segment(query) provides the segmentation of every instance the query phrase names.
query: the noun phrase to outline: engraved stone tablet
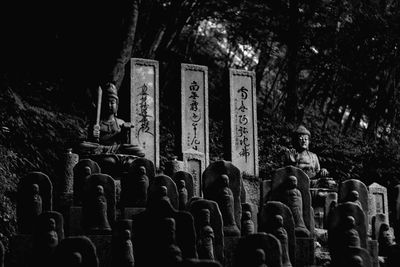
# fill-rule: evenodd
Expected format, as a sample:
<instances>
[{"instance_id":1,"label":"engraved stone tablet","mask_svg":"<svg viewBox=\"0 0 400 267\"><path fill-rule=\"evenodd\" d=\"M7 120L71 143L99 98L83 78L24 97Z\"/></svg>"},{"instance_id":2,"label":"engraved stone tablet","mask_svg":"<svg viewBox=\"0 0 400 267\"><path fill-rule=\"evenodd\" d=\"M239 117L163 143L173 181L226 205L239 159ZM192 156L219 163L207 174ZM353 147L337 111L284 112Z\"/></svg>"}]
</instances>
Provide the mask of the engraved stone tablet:
<instances>
[{"instance_id":1,"label":"engraved stone tablet","mask_svg":"<svg viewBox=\"0 0 400 267\"><path fill-rule=\"evenodd\" d=\"M205 154L206 167L209 162L209 142L208 135L209 137L208 120L208 71L207 67L203 66L188 64L181 64L181 97L182 105L181 109L182 127L182 151L193 149Z\"/></svg>"},{"instance_id":2,"label":"engraved stone tablet","mask_svg":"<svg viewBox=\"0 0 400 267\"><path fill-rule=\"evenodd\" d=\"M258 176L258 152L257 129L256 104L255 79L255 73L253 72L242 70L230 69L229 75L230 79L230 102L231 124L231 162L243 172L249 175Z\"/></svg>"},{"instance_id":3,"label":"engraved stone tablet","mask_svg":"<svg viewBox=\"0 0 400 267\"><path fill-rule=\"evenodd\" d=\"M144 149L145 157L148 159L152 160L157 168L160 166L159 157L159 86L158 82L159 76L159 68L158 61L138 58L131 58L131 74L130 115L130 119L134 127L131 131L131 144L136 142Z\"/></svg>"}]
</instances>

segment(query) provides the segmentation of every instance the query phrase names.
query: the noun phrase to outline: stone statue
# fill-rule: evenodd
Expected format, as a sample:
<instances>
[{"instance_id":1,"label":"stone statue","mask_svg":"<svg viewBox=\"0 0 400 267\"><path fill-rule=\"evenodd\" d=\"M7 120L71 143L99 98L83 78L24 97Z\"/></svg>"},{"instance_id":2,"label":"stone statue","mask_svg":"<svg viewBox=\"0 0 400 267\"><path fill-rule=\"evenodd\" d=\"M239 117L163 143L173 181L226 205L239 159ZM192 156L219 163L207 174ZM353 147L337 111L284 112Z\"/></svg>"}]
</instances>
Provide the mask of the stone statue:
<instances>
[{"instance_id":1,"label":"stone statue","mask_svg":"<svg viewBox=\"0 0 400 267\"><path fill-rule=\"evenodd\" d=\"M379 230L378 242L379 248L379 256L387 257L388 255L389 250L390 246L394 245L395 244L392 232L390 230L389 226L385 223L383 224L382 224Z\"/></svg>"},{"instance_id":2,"label":"stone statue","mask_svg":"<svg viewBox=\"0 0 400 267\"><path fill-rule=\"evenodd\" d=\"M360 247L360 238L358 232L355 228L355 220L353 216L347 216L344 221L342 237L341 242L342 240L341 245L344 248L351 247L349 246L356 247Z\"/></svg>"},{"instance_id":3,"label":"stone statue","mask_svg":"<svg viewBox=\"0 0 400 267\"><path fill-rule=\"evenodd\" d=\"M290 209L292 213L294 219L295 227L295 232L297 237L309 237L310 233L308 229L306 228L303 217L303 205L302 196L300 191L297 187L297 178L294 176L289 176L286 185L285 189L282 195L282 203L286 204Z\"/></svg>"},{"instance_id":4,"label":"stone statue","mask_svg":"<svg viewBox=\"0 0 400 267\"><path fill-rule=\"evenodd\" d=\"M316 154L309 151L309 145L311 134L302 124L294 132L293 149L287 149L285 152L285 158L284 156L285 165L292 165L297 167L301 169L308 175L310 179L315 179L321 177L325 177L329 175L327 170L323 168L320 168L319 160Z\"/></svg>"},{"instance_id":5,"label":"stone statue","mask_svg":"<svg viewBox=\"0 0 400 267\"><path fill-rule=\"evenodd\" d=\"M282 266L285 267L291 267L292 265L290 261L289 254L288 241L288 237L287 232L283 226L283 217L280 215L275 215L273 223L273 230L270 232L280 241L282 252Z\"/></svg>"},{"instance_id":6,"label":"stone statue","mask_svg":"<svg viewBox=\"0 0 400 267\"><path fill-rule=\"evenodd\" d=\"M131 240L131 234L130 230L126 229L125 229L122 234L122 238L120 238L118 242L120 244L115 244L115 247L116 245L118 249L114 249L114 252L112 256L113 257L111 266L132 267L133 267L135 263L134 258L132 241Z\"/></svg>"},{"instance_id":7,"label":"stone statue","mask_svg":"<svg viewBox=\"0 0 400 267\"><path fill-rule=\"evenodd\" d=\"M117 164L121 164L123 166L128 165L132 162L134 158L125 156L126 155L141 157L145 157L143 150L139 145L129 144L128 139L129 130L133 127L131 123L125 121L117 117L118 105L119 100L116 87L111 83L107 83L102 92L101 113L97 115L97 122L94 124L92 133L90 132L89 141L85 141L79 144L77 150L82 154L97 155L101 155L99 162L103 172L107 173L107 170L115 170Z\"/></svg>"},{"instance_id":8,"label":"stone statue","mask_svg":"<svg viewBox=\"0 0 400 267\"><path fill-rule=\"evenodd\" d=\"M348 201L353 202L358 205L362 210L363 208L361 202L359 200L359 195L358 191L354 190L353 190L349 193L348 200Z\"/></svg>"},{"instance_id":9,"label":"stone statue","mask_svg":"<svg viewBox=\"0 0 400 267\"><path fill-rule=\"evenodd\" d=\"M233 194L229 186L229 178L225 173L220 176L218 191L216 195L216 199L222 214L223 221L224 227L224 236L240 236L240 232L236 223L234 215L234 199Z\"/></svg>"},{"instance_id":10,"label":"stone statue","mask_svg":"<svg viewBox=\"0 0 400 267\"><path fill-rule=\"evenodd\" d=\"M267 267L266 263L266 258L264 250L260 248L259 248L254 251L255 256L254 259L255 267Z\"/></svg>"},{"instance_id":11,"label":"stone statue","mask_svg":"<svg viewBox=\"0 0 400 267\"><path fill-rule=\"evenodd\" d=\"M162 222L160 241L161 248L160 253L160 259L162 263L166 266L174 266L178 262L182 261L182 253L180 248L176 244L176 240L175 236L176 226L175 220L172 218L164 218Z\"/></svg>"},{"instance_id":12,"label":"stone statue","mask_svg":"<svg viewBox=\"0 0 400 267\"><path fill-rule=\"evenodd\" d=\"M242 216L241 225L242 223L241 230L241 235L244 236L249 235L254 233L254 223L252 220L252 215L250 211L245 211Z\"/></svg>"},{"instance_id":13,"label":"stone statue","mask_svg":"<svg viewBox=\"0 0 400 267\"><path fill-rule=\"evenodd\" d=\"M53 218L49 218L47 227L47 231L45 234L45 236L46 244L51 251L54 251L58 244L59 238L58 240L58 235L56 229L56 223L54 219Z\"/></svg>"},{"instance_id":14,"label":"stone statue","mask_svg":"<svg viewBox=\"0 0 400 267\"><path fill-rule=\"evenodd\" d=\"M179 180L177 185L178 189L179 199L179 210L185 210L188 200L188 192L186 188L186 185L184 180Z\"/></svg>"},{"instance_id":15,"label":"stone statue","mask_svg":"<svg viewBox=\"0 0 400 267\"><path fill-rule=\"evenodd\" d=\"M199 259L207 259L214 260L214 238L215 238L213 229L210 225L210 211L207 209L202 209L200 214L200 218L201 226L199 237L197 242L197 246L198 254Z\"/></svg>"},{"instance_id":16,"label":"stone statue","mask_svg":"<svg viewBox=\"0 0 400 267\"><path fill-rule=\"evenodd\" d=\"M97 185L95 195L90 204L87 208L87 212L90 212L87 215L90 222L88 226L88 230L92 232L107 232L111 231L111 227L108 220L107 213L107 200L104 194L104 189L102 185Z\"/></svg>"},{"instance_id":17,"label":"stone statue","mask_svg":"<svg viewBox=\"0 0 400 267\"><path fill-rule=\"evenodd\" d=\"M349 261L347 266L356 267L364 267L364 263L362 257L358 255L354 255L350 257Z\"/></svg>"},{"instance_id":18,"label":"stone statue","mask_svg":"<svg viewBox=\"0 0 400 267\"><path fill-rule=\"evenodd\" d=\"M149 178L146 173L146 169L143 165L138 168L138 174L134 189L134 196L133 196L135 200L134 206L139 207L145 207L147 203L148 195L149 182Z\"/></svg>"},{"instance_id":19,"label":"stone statue","mask_svg":"<svg viewBox=\"0 0 400 267\"><path fill-rule=\"evenodd\" d=\"M42 213L42 199L39 193L39 185L37 184L32 184L32 210L31 210L33 218L36 217Z\"/></svg>"}]
</instances>

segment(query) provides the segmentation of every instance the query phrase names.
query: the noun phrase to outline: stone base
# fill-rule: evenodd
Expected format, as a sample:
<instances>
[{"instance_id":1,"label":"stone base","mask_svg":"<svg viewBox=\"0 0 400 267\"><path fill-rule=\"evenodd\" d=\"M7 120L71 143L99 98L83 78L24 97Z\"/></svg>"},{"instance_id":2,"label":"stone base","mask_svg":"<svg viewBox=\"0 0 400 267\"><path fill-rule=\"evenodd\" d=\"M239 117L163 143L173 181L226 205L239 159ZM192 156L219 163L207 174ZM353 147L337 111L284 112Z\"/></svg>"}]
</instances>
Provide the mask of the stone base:
<instances>
[{"instance_id":1,"label":"stone base","mask_svg":"<svg viewBox=\"0 0 400 267\"><path fill-rule=\"evenodd\" d=\"M32 235L27 235L19 234L14 236L13 235L10 239L9 252L7 259L7 265L11 266L20 267L24 267L31 266L32 253L32 249L33 241Z\"/></svg>"},{"instance_id":2,"label":"stone base","mask_svg":"<svg viewBox=\"0 0 400 267\"><path fill-rule=\"evenodd\" d=\"M372 267L379 267L378 249L378 241L376 240L368 240L368 250L370 257L371 255Z\"/></svg>"},{"instance_id":3,"label":"stone base","mask_svg":"<svg viewBox=\"0 0 400 267\"><path fill-rule=\"evenodd\" d=\"M225 267L232 267L233 265L234 254L238 243L240 238L240 236L236 236L238 237L224 237L224 263L220 263Z\"/></svg>"},{"instance_id":4,"label":"stone base","mask_svg":"<svg viewBox=\"0 0 400 267\"><path fill-rule=\"evenodd\" d=\"M296 267L306 266L310 266L314 265L315 259L315 246L314 239L312 238L302 238L296 237L296 249L295 253L296 263Z\"/></svg>"},{"instance_id":5,"label":"stone base","mask_svg":"<svg viewBox=\"0 0 400 267\"><path fill-rule=\"evenodd\" d=\"M86 235L93 243L95 245L98 259L99 259L99 267L103 267L112 266L110 265L111 259L111 244L112 236L111 234L109 235Z\"/></svg>"}]
</instances>

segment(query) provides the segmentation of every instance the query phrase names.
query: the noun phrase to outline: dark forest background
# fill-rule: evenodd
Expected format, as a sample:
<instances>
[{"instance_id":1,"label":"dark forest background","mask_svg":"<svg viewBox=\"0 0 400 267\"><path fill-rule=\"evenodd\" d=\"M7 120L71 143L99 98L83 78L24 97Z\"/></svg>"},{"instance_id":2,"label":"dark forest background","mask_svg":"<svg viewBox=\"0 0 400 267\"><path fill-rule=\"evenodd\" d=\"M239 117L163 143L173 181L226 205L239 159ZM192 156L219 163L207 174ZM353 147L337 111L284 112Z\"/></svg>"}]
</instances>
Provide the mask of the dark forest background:
<instances>
[{"instance_id":1,"label":"dark forest background","mask_svg":"<svg viewBox=\"0 0 400 267\"><path fill-rule=\"evenodd\" d=\"M272 170L282 166L281 155L285 147L290 147L290 135L293 128L302 122L312 132L311 151L317 153L323 167L327 168L335 180L357 178L369 184L375 181L390 188L400 180L400 117L399 110L400 54L400 6L398 1L388 0L345 1L341 0L249 0L245 1L205 0L123 0L118 1L80 1L24 2L7 1L1 4L0 97L0 230L5 240L15 231L15 190L19 178L32 170L39 170L49 175L53 182L57 180L60 157L65 150L86 136L86 125L93 115L95 89L109 80L117 84L121 96L129 91L127 63L131 57L154 59L160 61L160 112L161 154L164 160L177 153L179 105L176 101L180 88L180 63L190 63L208 66L209 75L210 135L211 159L224 158L224 133L220 129L228 127L228 68L240 68L255 71L257 79L258 122L260 179L266 179ZM123 103L125 98L121 97L120 110L122 116L126 115Z\"/></svg>"}]
</instances>

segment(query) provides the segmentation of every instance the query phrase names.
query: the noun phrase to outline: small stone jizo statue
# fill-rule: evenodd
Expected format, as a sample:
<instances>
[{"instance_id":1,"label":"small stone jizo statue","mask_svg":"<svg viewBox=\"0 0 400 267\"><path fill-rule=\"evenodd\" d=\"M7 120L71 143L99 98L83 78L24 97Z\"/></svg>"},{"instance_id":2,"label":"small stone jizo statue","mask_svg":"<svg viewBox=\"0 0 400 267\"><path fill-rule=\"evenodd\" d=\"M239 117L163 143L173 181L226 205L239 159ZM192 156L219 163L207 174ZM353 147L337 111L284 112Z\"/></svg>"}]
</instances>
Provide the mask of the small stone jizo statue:
<instances>
[{"instance_id":1,"label":"small stone jizo statue","mask_svg":"<svg viewBox=\"0 0 400 267\"><path fill-rule=\"evenodd\" d=\"M292 212L295 224L295 230L296 236L301 237L308 237L310 234L309 230L306 228L303 217L303 206L302 195L300 191L297 187L297 178L294 176L289 176L287 180L286 186L282 196L282 202L288 206Z\"/></svg>"},{"instance_id":2,"label":"small stone jizo statue","mask_svg":"<svg viewBox=\"0 0 400 267\"><path fill-rule=\"evenodd\" d=\"M244 236L252 234L255 232L254 223L252 220L252 215L250 211L246 211L242 214L241 225L241 235Z\"/></svg>"},{"instance_id":3,"label":"small stone jizo statue","mask_svg":"<svg viewBox=\"0 0 400 267\"><path fill-rule=\"evenodd\" d=\"M186 206L188 201L188 193L186 188L186 184L184 180L179 180L177 184L179 197L179 210L186 210Z\"/></svg>"},{"instance_id":4,"label":"small stone jizo statue","mask_svg":"<svg viewBox=\"0 0 400 267\"><path fill-rule=\"evenodd\" d=\"M201 226L200 231L199 237L197 243L197 247L199 259L207 259L214 260L214 232L210 224L210 211L207 209L202 209L200 213L200 218L199 218Z\"/></svg>"},{"instance_id":5,"label":"small stone jizo statue","mask_svg":"<svg viewBox=\"0 0 400 267\"><path fill-rule=\"evenodd\" d=\"M291 267L292 265L290 261L289 254L288 241L288 237L287 232L283 226L283 217L280 215L275 215L273 222L273 230L270 232L280 241L282 252L282 266L285 267Z\"/></svg>"},{"instance_id":6,"label":"small stone jizo statue","mask_svg":"<svg viewBox=\"0 0 400 267\"><path fill-rule=\"evenodd\" d=\"M107 200L104 193L104 188L100 184L96 186L95 194L93 198L90 202L89 208L88 206L86 211L90 212L90 218L86 218L90 220L88 228L89 231L94 232L107 232L111 231L111 227L108 220L107 211Z\"/></svg>"},{"instance_id":7,"label":"small stone jizo statue","mask_svg":"<svg viewBox=\"0 0 400 267\"><path fill-rule=\"evenodd\" d=\"M224 227L224 236L240 236L240 232L236 223L234 213L234 199L233 194L229 186L229 177L225 174L221 174L219 181L219 187L217 193L217 202L221 211Z\"/></svg>"}]
</instances>

